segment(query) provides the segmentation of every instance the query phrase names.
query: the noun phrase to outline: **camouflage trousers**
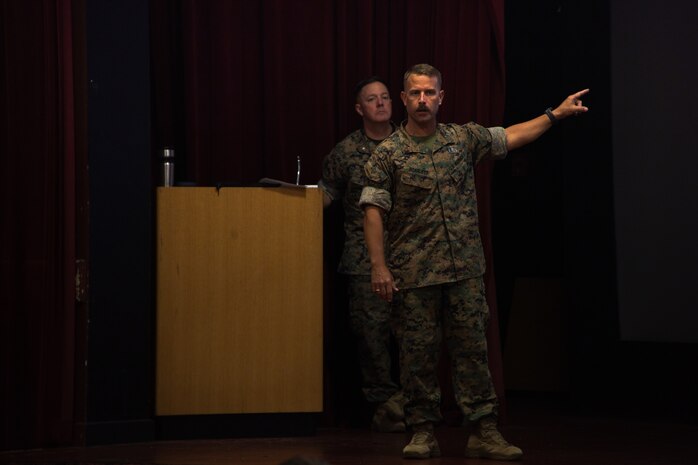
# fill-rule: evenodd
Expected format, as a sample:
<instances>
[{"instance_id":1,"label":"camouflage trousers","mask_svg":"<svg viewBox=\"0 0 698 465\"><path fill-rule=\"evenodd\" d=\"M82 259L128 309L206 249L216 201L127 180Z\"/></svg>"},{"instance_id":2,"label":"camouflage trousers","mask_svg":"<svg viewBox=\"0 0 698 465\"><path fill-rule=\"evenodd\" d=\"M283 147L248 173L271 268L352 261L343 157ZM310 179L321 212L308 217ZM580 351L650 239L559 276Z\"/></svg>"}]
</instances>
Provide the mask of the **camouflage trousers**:
<instances>
[{"instance_id":1,"label":"camouflage trousers","mask_svg":"<svg viewBox=\"0 0 698 465\"><path fill-rule=\"evenodd\" d=\"M371 287L370 276L350 275L348 279L349 307L349 316L351 328L357 338L358 346L358 357L362 375L362 390L367 401L379 403L385 402L399 390L398 385L391 378L391 357L390 344L392 331L391 306L373 293Z\"/></svg>"},{"instance_id":2,"label":"camouflage trousers","mask_svg":"<svg viewBox=\"0 0 698 465\"><path fill-rule=\"evenodd\" d=\"M497 413L497 400L488 365L486 330L489 319L489 310L485 299L484 284L480 277L451 283L399 291L394 301L396 315L398 319L397 334L400 350L400 365L402 386L408 401L405 407L405 424L412 426L428 423L437 423L441 421L441 394L438 382L437 369L443 334L451 360L451 368L455 399L467 420L475 421L484 416Z\"/></svg>"}]
</instances>

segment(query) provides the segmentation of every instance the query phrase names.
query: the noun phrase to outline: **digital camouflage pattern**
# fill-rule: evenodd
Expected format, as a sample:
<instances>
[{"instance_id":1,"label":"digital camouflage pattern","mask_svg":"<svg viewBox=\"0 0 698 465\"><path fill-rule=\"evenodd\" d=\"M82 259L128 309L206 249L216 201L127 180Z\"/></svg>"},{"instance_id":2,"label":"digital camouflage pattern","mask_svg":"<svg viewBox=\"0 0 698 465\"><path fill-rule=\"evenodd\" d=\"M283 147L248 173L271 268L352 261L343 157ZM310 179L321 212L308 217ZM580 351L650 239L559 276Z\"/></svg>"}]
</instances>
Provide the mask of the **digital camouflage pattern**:
<instances>
[{"instance_id":1,"label":"digital camouflage pattern","mask_svg":"<svg viewBox=\"0 0 698 465\"><path fill-rule=\"evenodd\" d=\"M403 289L445 283L484 275L485 261L479 232L474 173L475 165L485 158L504 158L506 154L506 136L503 128L487 128L470 123L465 125L438 124L435 139L430 149L417 142L401 127L379 145L365 165L367 184L360 199L360 206L375 205L386 211L386 260L399 289Z\"/></svg>"},{"instance_id":2,"label":"digital camouflage pattern","mask_svg":"<svg viewBox=\"0 0 698 465\"><path fill-rule=\"evenodd\" d=\"M414 427L426 422L435 424L441 421L440 407L441 397L437 376L438 358L440 351L442 333L445 338L451 359L457 363L452 364L452 377L455 399L467 419L472 422L491 414L497 414L498 403L488 366L486 331L489 315L482 278L478 277L454 283L402 290L396 294L396 317L401 321L396 330L400 344L400 362L403 391L409 401L405 408L406 422ZM441 331L441 322L445 329Z\"/></svg>"},{"instance_id":3,"label":"digital camouflage pattern","mask_svg":"<svg viewBox=\"0 0 698 465\"><path fill-rule=\"evenodd\" d=\"M364 167L377 143L366 136L363 130L356 130L338 143L324 159L322 169L322 178L319 183L319 187L324 190L333 201L337 201L341 199L345 215L344 224L345 239L344 246L338 269L340 273L355 275L370 275L370 263L365 243L363 231L363 209L358 205L362 190L366 183Z\"/></svg>"},{"instance_id":4,"label":"digital camouflage pattern","mask_svg":"<svg viewBox=\"0 0 698 465\"><path fill-rule=\"evenodd\" d=\"M487 128L471 123L464 125L438 124L434 138L415 140L401 127L376 148L366 164L367 185L361 196L360 205L376 205L386 212L386 261L400 291L394 294L394 310L399 323L396 328L400 349L401 385L408 402L405 407L405 422L413 428L438 423L441 419L437 368L442 333L445 337L452 362L452 377L456 401L466 417L472 421L497 412L497 400L488 365L486 334L489 312L485 298L482 276L485 270L485 261L479 232L474 173L476 164L486 158L502 158L506 156L506 135L503 128Z\"/></svg>"},{"instance_id":5,"label":"digital camouflage pattern","mask_svg":"<svg viewBox=\"0 0 698 465\"><path fill-rule=\"evenodd\" d=\"M359 359L363 382L362 390L367 401L381 403L386 401L399 391L398 385L391 378L391 362L390 341L392 324L391 317L391 306L377 296L371 289L370 276L349 276L349 314L351 329L357 337Z\"/></svg>"},{"instance_id":6,"label":"digital camouflage pattern","mask_svg":"<svg viewBox=\"0 0 698 465\"><path fill-rule=\"evenodd\" d=\"M370 263L363 233L363 211L359 206L359 199L366 182L364 166L377 142L368 138L361 129L350 134L336 145L323 161L322 176L319 185L333 201L342 201L344 212L344 223L345 241L338 271L349 276L348 289L348 306L351 329L357 337L358 351L358 358L362 374L362 390L367 401L376 403L385 402L398 392L399 388L391 377L391 355L390 350L391 324L391 306L373 293L370 284Z\"/></svg>"}]
</instances>

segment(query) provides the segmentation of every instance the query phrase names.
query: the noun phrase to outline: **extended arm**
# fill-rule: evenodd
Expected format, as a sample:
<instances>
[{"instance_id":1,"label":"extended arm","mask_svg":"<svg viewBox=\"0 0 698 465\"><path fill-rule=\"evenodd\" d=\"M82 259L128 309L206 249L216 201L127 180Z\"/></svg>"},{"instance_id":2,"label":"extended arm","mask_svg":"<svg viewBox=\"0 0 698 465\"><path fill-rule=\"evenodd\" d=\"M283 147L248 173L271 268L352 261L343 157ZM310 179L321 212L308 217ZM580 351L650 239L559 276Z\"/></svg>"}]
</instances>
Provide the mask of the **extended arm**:
<instances>
[{"instance_id":1,"label":"extended arm","mask_svg":"<svg viewBox=\"0 0 698 465\"><path fill-rule=\"evenodd\" d=\"M364 208L364 235L370 259L371 267L371 282L372 290L378 294L381 298L389 302L392 300L393 292L398 290L394 282L392 274L388 268L385 261L384 246L384 229L383 224L382 211L379 207L367 204Z\"/></svg>"},{"instance_id":2,"label":"extended arm","mask_svg":"<svg viewBox=\"0 0 698 465\"><path fill-rule=\"evenodd\" d=\"M544 114L528 121L510 126L506 128L507 144L507 150L513 150L534 141L549 129L554 123L548 115ZM590 89L585 89L568 96L558 107L551 111L555 120L560 120L572 115L577 115L588 111L588 107L582 105L581 97L588 93Z\"/></svg>"}]
</instances>

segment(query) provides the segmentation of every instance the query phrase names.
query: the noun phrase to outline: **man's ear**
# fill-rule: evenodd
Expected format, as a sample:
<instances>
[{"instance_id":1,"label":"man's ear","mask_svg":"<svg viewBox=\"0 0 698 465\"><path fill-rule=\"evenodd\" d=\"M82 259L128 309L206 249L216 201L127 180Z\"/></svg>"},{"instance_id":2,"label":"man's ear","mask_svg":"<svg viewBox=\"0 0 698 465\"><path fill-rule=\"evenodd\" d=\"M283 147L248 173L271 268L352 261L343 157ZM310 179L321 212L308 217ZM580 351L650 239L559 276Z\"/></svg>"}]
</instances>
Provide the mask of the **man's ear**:
<instances>
[{"instance_id":1,"label":"man's ear","mask_svg":"<svg viewBox=\"0 0 698 465\"><path fill-rule=\"evenodd\" d=\"M355 110L357 113L358 114L363 117L363 111L360 104L358 103L356 103L355 106Z\"/></svg>"}]
</instances>

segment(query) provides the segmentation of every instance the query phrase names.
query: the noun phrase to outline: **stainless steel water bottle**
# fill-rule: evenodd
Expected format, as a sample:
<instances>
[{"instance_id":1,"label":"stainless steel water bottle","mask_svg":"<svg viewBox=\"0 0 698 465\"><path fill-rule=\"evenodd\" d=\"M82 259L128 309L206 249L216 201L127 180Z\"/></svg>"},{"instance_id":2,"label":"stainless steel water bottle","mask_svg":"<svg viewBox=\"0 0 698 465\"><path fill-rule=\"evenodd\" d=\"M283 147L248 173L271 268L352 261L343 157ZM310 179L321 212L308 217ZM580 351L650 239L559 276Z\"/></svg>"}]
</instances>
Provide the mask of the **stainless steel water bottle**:
<instances>
[{"instance_id":1,"label":"stainless steel water bottle","mask_svg":"<svg viewBox=\"0 0 698 465\"><path fill-rule=\"evenodd\" d=\"M163 169L162 178L162 185L165 187L172 187L174 184L174 170L175 166L174 161L174 149L167 147L163 149L162 156Z\"/></svg>"}]
</instances>

